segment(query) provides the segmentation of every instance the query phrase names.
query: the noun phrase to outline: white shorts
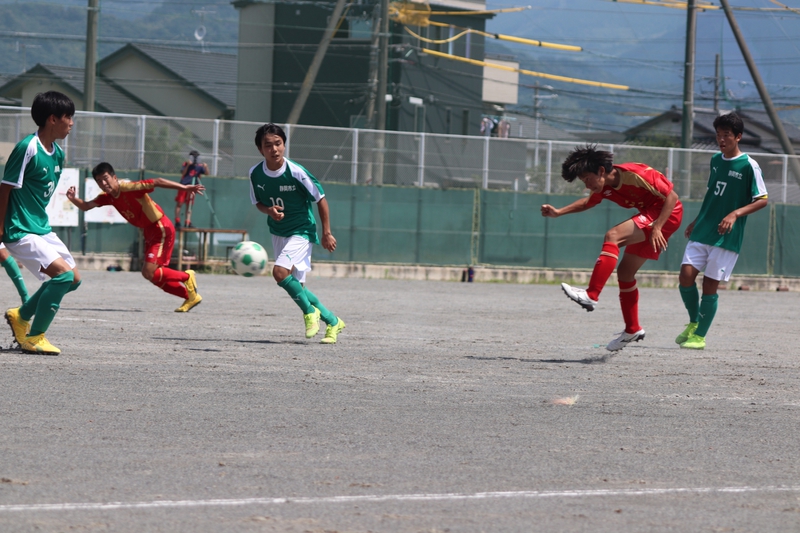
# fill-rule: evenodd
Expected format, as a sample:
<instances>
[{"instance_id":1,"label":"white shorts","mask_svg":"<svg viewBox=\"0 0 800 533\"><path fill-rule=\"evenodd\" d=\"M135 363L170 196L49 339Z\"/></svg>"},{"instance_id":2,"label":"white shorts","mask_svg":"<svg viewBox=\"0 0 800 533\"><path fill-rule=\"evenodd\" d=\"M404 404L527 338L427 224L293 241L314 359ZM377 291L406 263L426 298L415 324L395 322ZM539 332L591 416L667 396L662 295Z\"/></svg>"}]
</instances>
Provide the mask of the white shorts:
<instances>
[{"instance_id":1,"label":"white shorts","mask_svg":"<svg viewBox=\"0 0 800 533\"><path fill-rule=\"evenodd\" d=\"M44 235L30 234L15 242L6 244L7 248L14 258L42 281L50 279L41 269L46 268L59 258L64 259L71 268L75 268L75 261L67 248L54 232Z\"/></svg>"},{"instance_id":2,"label":"white shorts","mask_svg":"<svg viewBox=\"0 0 800 533\"><path fill-rule=\"evenodd\" d=\"M301 283L305 283L306 273L311 271L311 265L312 245L310 241L300 236L283 237L272 235L272 240L275 260L274 264L292 271L293 276Z\"/></svg>"},{"instance_id":3,"label":"white shorts","mask_svg":"<svg viewBox=\"0 0 800 533\"><path fill-rule=\"evenodd\" d=\"M705 276L718 281L728 281L731 276L739 254L719 247L703 244L690 240L686 247L682 263L691 265L699 271L703 272Z\"/></svg>"}]
</instances>

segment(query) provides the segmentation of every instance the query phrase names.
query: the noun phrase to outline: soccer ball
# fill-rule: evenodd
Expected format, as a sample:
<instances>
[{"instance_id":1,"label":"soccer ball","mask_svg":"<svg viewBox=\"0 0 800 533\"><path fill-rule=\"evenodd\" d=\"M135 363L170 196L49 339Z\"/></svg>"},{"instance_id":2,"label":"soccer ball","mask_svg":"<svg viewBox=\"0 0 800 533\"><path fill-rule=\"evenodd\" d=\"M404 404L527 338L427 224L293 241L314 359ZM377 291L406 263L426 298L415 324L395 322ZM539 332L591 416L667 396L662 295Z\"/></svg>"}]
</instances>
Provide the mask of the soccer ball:
<instances>
[{"instance_id":1,"label":"soccer ball","mask_svg":"<svg viewBox=\"0 0 800 533\"><path fill-rule=\"evenodd\" d=\"M268 257L267 253L263 246L253 241L242 241L235 246L231 253L231 268L238 274L247 277L258 276L263 274L267 267Z\"/></svg>"}]
</instances>

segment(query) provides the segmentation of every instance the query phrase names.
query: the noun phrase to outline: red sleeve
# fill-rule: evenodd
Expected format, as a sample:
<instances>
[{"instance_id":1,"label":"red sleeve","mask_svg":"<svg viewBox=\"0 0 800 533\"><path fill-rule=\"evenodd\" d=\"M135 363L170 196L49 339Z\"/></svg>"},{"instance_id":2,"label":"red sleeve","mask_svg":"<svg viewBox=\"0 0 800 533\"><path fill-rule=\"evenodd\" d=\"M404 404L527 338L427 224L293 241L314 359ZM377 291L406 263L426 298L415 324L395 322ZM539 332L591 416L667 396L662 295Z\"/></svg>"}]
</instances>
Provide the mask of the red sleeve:
<instances>
[{"instance_id":1,"label":"red sleeve","mask_svg":"<svg viewBox=\"0 0 800 533\"><path fill-rule=\"evenodd\" d=\"M602 199L603 199L602 195L597 193L592 193L589 197L586 207L589 208L593 207L601 203Z\"/></svg>"},{"instance_id":2,"label":"red sleeve","mask_svg":"<svg viewBox=\"0 0 800 533\"><path fill-rule=\"evenodd\" d=\"M663 174L650 167L646 167L643 171L641 175L648 181L661 193L666 197L674 188L674 184L667 179Z\"/></svg>"},{"instance_id":3,"label":"red sleeve","mask_svg":"<svg viewBox=\"0 0 800 533\"><path fill-rule=\"evenodd\" d=\"M92 200L96 205L101 206L112 205L112 198L105 193L100 193L96 198Z\"/></svg>"},{"instance_id":4,"label":"red sleeve","mask_svg":"<svg viewBox=\"0 0 800 533\"><path fill-rule=\"evenodd\" d=\"M120 193L129 192L141 192L148 193L153 192L155 188L153 179L147 179L133 182L126 182L120 181Z\"/></svg>"}]
</instances>

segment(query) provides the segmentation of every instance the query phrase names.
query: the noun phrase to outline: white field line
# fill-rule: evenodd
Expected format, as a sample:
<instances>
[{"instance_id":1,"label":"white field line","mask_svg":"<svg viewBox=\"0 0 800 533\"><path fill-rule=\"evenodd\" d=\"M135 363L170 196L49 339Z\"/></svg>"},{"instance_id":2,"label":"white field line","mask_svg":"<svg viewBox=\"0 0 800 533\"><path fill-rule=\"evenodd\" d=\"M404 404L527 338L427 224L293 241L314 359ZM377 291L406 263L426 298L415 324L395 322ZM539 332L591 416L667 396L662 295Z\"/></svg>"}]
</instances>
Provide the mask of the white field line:
<instances>
[{"instance_id":1,"label":"white field line","mask_svg":"<svg viewBox=\"0 0 800 533\"><path fill-rule=\"evenodd\" d=\"M624 497L651 496L678 494L730 494L784 492L800 492L800 486L775 486L753 487L736 487L678 488L644 489L546 491L527 491L487 492L467 494L452 493L430 494L363 495L347 496L315 497L286 497L231 499L177 500L138 502L72 503L0 505L0 513L40 511L96 511L126 509L184 508L254 505L299 504L321 504L446 501L507 499L531 499L599 497L620 496Z\"/></svg>"}]
</instances>

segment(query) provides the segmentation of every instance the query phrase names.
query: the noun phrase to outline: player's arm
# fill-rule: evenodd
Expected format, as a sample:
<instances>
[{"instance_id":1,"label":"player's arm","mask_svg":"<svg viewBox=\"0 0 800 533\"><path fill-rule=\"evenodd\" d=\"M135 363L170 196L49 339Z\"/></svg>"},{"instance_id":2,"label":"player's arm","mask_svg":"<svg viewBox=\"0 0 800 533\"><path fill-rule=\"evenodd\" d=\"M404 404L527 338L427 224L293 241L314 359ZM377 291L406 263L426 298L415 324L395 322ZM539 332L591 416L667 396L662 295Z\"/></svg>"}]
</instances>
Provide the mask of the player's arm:
<instances>
[{"instance_id":1,"label":"player's arm","mask_svg":"<svg viewBox=\"0 0 800 533\"><path fill-rule=\"evenodd\" d=\"M541 206L541 216L554 218L568 214L582 212L594 207L589 205L589 200L592 196L586 196L588 197L581 198L570 204L561 208L556 208L548 203Z\"/></svg>"},{"instance_id":2,"label":"player's arm","mask_svg":"<svg viewBox=\"0 0 800 533\"><path fill-rule=\"evenodd\" d=\"M722 220L718 226L718 231L720 235L730 233L734 224L738 218L751 214L767 206L769 200L765 197L760 197L745 206L736 209L730 213Z\"/></svg>"},{"instance_id":3,"label":"player's arm","mask_svg":"<svg viewBox=\"0 0 800 533\"><path fill-rule=\"evenodd\" d=\"M157 187L169 189L184 190L193 193L198 193L202 194L205 189L204 185L200 184L188 185L181 184L181 183L168 180L161 178L154 178L153 181L154 187Z\"/></svg>"},{"instance_id":4,"label":"player's arm","mask_svg":"<svg viewBox=\"0 0 800 533\"><path fill-rule=\"evenodd\" d=\"M652 231L650 237L650 243L654 250L664 251L667 247L667 241L662 234L661 230L671 215L678 201L678 196L673 189L667 196L661 211L659 215L652 225Z\"/></svg>"},{"instance_id":5,"label":"player's arm","mask_svg":"<svg viewBox=\"0 0 800 533\"><path fill-rule=\"evenodd\" d=\"M336 247L336 240L331 231L330 224L329 206L326 198L324 197L317 202L317 206L322 227L322 238L321 243L324 249L330 252L334 251Z\"/></svg>"},{"instance_id":6,"label":"player's arm","mask_svg":"<svg viewBox=\"0 0 800 533\"><path fill-rule=\"evenodd\" d=\"M283 212L283 207L278 205L268 206L260 202L255 204L258 210L263 213L266 214L276 221L280 221L286 216Z\"/></svg>"},{"instance_id":7,"label":"player's arm","mask_svg":"<svg viewBox=\"0 0 800 533\"><path fill-rule=\"evenodd\" d=\"M77 196L77 192L76 187L72 186L67 190L66 195L70 202L72 203L82 211L87 211L96 207L99 205L93 201L85 201Z\"/></svg>"},{"instance_id":8,"label":"player's arm","mask_svg":"<svg viewBox=\"0 0 800 533\"><path fill-rule=\"evenodd\" d=\"M11 185L4 183L0 184L0 238L2 238L4 231L4 226L5 216L7 209L9 197L12 187Z\"/></svg>"}]
</instances>

